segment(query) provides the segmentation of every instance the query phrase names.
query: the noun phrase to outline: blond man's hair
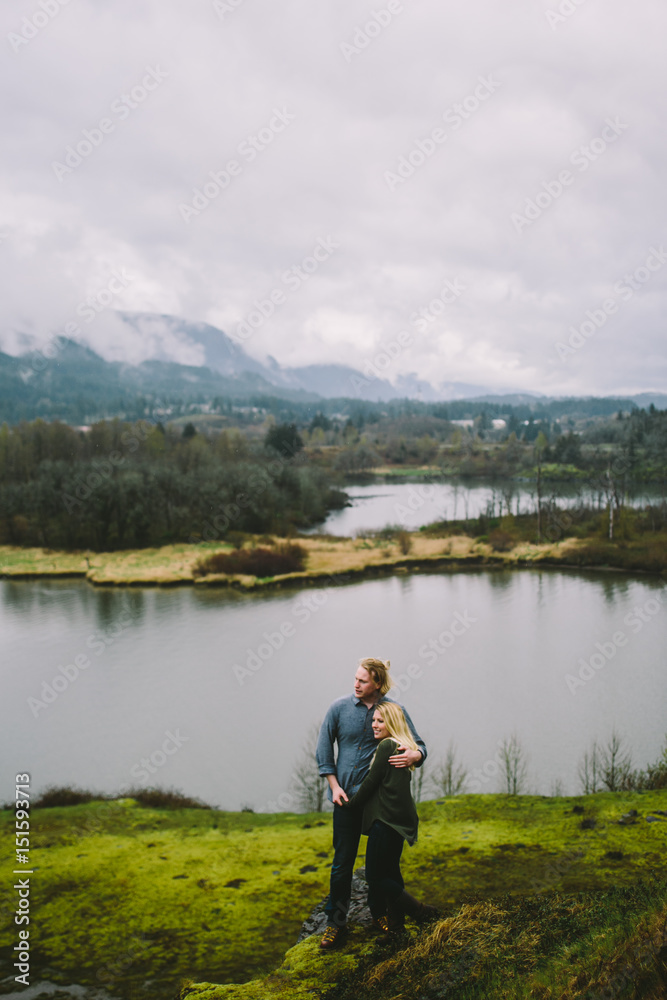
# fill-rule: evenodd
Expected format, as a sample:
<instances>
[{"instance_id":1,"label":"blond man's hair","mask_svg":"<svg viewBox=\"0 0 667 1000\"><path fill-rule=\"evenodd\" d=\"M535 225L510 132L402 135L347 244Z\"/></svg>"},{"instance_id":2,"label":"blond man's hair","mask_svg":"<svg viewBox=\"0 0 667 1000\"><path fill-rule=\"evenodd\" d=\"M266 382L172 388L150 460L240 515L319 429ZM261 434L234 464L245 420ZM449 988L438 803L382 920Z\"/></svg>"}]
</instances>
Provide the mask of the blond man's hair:
<instances>
[{"instance_id":1,"label":"blond man's hair","mask_svg":"<svg viewBox=\"0 0 667 1000\"><path fill-rule=\"evenodd\" d=\"M370 675L378 686L378 692L382 698L386 695L393 685L393 682L389 675L390 664L390 660L384 661L377 658L365 658L360 660L359 666L365 669Z\"/></svg>"}]
</instances>

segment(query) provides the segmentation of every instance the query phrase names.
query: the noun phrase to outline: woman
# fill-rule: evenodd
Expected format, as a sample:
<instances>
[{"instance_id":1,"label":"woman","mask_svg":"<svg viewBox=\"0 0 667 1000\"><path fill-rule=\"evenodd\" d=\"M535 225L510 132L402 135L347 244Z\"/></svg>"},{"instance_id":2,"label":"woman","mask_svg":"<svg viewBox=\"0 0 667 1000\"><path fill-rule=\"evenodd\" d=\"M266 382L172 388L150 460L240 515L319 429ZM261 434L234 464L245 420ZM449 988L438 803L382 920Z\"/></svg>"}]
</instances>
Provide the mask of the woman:
<instances>
[{"instance_id":1,"label":"woman","mask_svg":"<svg viewBox=\"0 0 667 1000\"><path fill-rule=\"evenodd\" d=\"M420 903L404 891L404 884L400 869L400 859L405 839L411 845L417 841L418 816L410 790L413 768L396 768L387 763L399 744L418 750L399 704L384 701L375 710L372 722L373 734L379 743L368 774L357 792L349 801L349 807L363 808L362 833L368 835L366 854L366 878L369 886L368 899L370 911L376 925L389 933L396 933L403 928L406 913L420 924L439 915L435 908Z\"/></svg>"}]
</instances>

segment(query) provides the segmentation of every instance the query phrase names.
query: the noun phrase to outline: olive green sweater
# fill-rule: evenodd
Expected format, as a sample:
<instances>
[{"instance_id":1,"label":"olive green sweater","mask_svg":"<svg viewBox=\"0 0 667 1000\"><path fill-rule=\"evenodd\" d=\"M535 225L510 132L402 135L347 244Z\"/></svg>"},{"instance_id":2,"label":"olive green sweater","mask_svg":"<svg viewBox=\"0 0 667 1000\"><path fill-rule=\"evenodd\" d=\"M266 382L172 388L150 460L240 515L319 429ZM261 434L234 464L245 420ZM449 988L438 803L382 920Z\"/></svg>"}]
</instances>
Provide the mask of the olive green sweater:
<instances>
[{"instance_id":1,"label":"olive green sweater","mask_svg":"<svg viewBox=\"0 0 667 1000\"><path fill-rule=\"evenodd\" d=\"M417 811L410 790L412 774L409 768L397 768L387 762L399 744L393 738L386 738L380 742L369 772L356 793L349 801L349 807L363 807L362 833L367 834L375 820L379 820L395 830L412 845L417 841L418 819Z\"/></svg>"}]
</instances>

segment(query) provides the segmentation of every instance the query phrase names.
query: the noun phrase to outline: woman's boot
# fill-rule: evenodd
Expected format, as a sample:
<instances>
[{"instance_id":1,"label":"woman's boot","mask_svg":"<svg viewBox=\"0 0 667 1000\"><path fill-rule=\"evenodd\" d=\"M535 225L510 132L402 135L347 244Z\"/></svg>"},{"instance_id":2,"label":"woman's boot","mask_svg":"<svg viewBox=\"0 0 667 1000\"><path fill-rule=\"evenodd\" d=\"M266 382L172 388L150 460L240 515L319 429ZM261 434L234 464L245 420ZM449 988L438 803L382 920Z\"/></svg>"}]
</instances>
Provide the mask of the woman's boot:
<instances>
[{"instance_id":1,"label":"woman's boot","mask_svg":"<svg viewBox=\"0 0 667 1000\"><path fill-rule=\"evenodd\" d=\"M386 917L387 929L384 939L386 941L394 941L405 934L405 913L403 908L399 901L394 900L388 904Z\"/></svg>"},{"instance_id":2,"label":"woman's boot","mask_svg":"<svg viewBox=\"0 0 667 1000\"><path fill-rule=\"evenodd\" d=\"M440 911L435 907L420 902L408 893L403 891L396 901L396 906L401 908L405 914L411 917L420 925L436 920L441 916Z\"/></svg>"}]
</instances>

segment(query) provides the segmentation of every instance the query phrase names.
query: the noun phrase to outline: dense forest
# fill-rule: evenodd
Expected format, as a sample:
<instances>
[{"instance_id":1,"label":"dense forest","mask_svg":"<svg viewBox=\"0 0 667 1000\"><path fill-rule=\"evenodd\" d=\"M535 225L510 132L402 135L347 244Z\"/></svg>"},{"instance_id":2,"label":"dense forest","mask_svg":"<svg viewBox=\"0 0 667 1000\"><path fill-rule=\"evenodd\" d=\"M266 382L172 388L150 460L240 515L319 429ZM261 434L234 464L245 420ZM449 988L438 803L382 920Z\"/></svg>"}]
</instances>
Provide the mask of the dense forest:
<instances>
[{"instance_id":1,"label":"dense forest","mask_svg":"<svg viewBox=\"0 0 667 1000\"><path fill-rule=\"evenodd\" d=\"M224 432L208 437L197 432L191 423L181 430L145 421L128 424L117 420L97 423L84 433L59 422L48 424L41 421L0 429L0 543L68 549L110 550L222 538L231 531L288 533L322 519L330 508L343 504L344 496L332 488L330 476L323 470L304 461L298 433L268 434L262 442L251 442L239 432Z\"/></svg>"},{"instance_id":2,"label":"dense forest","mask_svg":"<svg viewBox=\"0 0 667 1000\"><path fill-rule=\"evenodd\" d=\"M534 415L519 416L515 407L497 427L485 412L458 424L455 418L438 415L395 411L380 416L372 414L341 421L318 412L300 431L314 458L321 449L319 460L342 472L357 473L380 466L436 466L444 475L495 478L519 476L534 477L538 463L548 478L564 480L590 479L591 473L607 474L609 468L623 488L638 482L667 482L667 412L650 407L648 411L635 409L627 413L620 411L610 418L560 421Z\"/></svg>"},{"instance_id":3,"label":"dense forest","mask_svg":"<svg viewBox=\"0 0 667 1000\"><path fill-rule=\"evenodd\" d=\"M393 474L428 467L430 476L478 476L506 482L514 478L533 481L546 513L554 503L552 481L580 481L620 510L624 492L639 482L667 483L667 412L650 408L593 420L580 431L545 417L496 421L482 413L462 426L441 415L395 409L357 413L354 418L317 412L304 422L278 423L269 415L238 420L238 426L214 426L206 414L187 422L163 424L152 419L103 421L77 429L64 423L37 421L0 428L0 544L66 549L114 550L227 538L231 532L289 534L322 521L330 510L345 504L345 478L379 468Z\"/></svg>"}]
</instances>

